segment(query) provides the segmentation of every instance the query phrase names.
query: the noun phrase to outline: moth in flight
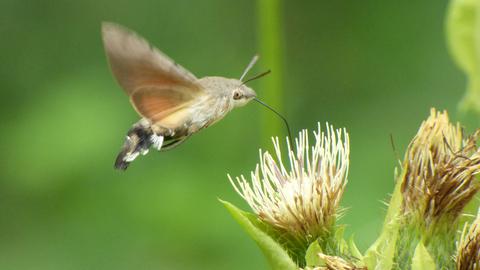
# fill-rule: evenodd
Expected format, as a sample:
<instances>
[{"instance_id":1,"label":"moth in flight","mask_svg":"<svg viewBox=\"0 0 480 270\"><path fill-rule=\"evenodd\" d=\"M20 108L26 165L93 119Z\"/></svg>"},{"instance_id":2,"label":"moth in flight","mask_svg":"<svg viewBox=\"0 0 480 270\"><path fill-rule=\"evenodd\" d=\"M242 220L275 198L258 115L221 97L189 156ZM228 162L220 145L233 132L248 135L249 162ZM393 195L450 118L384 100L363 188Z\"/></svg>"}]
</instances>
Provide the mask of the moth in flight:
<instances>
[{"instance_id":1,"label":"moth in flight","mask_svg":"<svg viewBox=\"0 0 480 270\"><path fill-rule=\"evenodd\" d=\"M106 22L102 24L102 36L106 54L113 74L119 84L129 97L134 108L141 117L139 121L135 123L127 133L124 143L116 159L114 167L124 171L134 159L141 155L146 155L151 147L160 151L170 149L180 144L193 134L219 121L234 108L246 105L250 101L254 99L265 105L264 103L256 99L256 92L244 84L269 73L268 71L247 80L242 80L258 59L256 55L245 70L240 79L236 79L213 76L198 78L190 72L176 63L162 52L149 44L146 40L134 32L117 24Z\"/></svg>"}]
</instances>

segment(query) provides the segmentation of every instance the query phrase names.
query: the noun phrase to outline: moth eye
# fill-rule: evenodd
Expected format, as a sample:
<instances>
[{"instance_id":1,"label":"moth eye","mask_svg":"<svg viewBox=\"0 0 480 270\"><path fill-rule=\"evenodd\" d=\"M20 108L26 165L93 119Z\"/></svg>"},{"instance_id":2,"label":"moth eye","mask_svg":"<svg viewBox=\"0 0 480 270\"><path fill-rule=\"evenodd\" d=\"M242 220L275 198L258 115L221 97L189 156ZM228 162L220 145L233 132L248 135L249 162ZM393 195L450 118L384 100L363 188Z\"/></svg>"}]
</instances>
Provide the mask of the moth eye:
<instances>
[{"instance_id":1,"label":"moth eye","mask_svg":"<svg viewBox=\"0 0 480 270\"><path fill-rule=\"evenodd\" d=\"M241 94L238 92L234 92L233 99L237 100L241 98Z\"/></svg>"}]
</instances>

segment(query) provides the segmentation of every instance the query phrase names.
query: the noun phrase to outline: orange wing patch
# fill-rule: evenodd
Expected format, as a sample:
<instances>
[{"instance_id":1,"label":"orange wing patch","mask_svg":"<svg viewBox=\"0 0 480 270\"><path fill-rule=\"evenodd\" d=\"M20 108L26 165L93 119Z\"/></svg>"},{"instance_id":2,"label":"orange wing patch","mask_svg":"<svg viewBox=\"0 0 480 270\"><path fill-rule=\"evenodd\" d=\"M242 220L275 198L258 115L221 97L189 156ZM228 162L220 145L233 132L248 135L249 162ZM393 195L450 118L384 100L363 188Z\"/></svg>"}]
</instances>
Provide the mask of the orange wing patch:
<instances>
[{"instance_id":1,"label":"orange wing patch","mask_svg":"<svg viewBox=\"0 0 480 270\"><path fill-rule=\"evenodd\" d=\"M185 91L180 91L177 89L158 89L158 87L153 86L151 87L146 87L136 90L131 96L131 102L138 113L152 122L161 124L163 120L174 114L188 105L193 98Z\"/></svg>"}]
</instances>

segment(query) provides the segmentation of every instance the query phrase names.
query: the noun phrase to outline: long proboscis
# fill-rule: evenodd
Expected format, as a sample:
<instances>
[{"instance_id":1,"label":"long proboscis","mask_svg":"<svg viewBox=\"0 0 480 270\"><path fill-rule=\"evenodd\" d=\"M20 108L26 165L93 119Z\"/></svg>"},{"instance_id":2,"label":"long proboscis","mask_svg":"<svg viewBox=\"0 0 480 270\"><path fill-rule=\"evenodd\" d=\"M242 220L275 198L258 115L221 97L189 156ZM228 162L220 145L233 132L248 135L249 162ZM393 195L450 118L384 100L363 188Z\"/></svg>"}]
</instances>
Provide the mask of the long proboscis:
<instances>
[{"instance_id":1,"label":"long proboscis","mask_svg":"<svg viewBox=\"0 0 480 270\"><path fill-rule=\"evenodd\" d=\"M264 106L273 112L283 120L287 129L288 135L288 139L291 147L294 147L293 142L293 138L291 135L291 130L288 122L286 118L281 114L273 108L264 102L258 99L259 98L254 98L255 101Z\"/></svg>"}]
</instances>

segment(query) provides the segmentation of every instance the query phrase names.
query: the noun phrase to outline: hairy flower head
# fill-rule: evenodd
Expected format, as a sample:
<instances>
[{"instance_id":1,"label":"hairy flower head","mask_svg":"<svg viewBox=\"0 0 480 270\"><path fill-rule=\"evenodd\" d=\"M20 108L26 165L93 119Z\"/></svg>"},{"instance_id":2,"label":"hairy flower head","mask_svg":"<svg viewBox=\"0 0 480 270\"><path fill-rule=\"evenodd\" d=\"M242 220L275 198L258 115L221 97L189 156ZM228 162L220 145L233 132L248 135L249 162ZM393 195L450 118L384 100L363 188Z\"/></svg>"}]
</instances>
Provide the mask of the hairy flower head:
<instances>
[{"instance_id":1,"label":"hairy flower head","mask_svg":"<svg viewBox=\"0 0 480 270\"><path fill-rule=\"evenodd\" d=\"M327 124L326 131L322 131L319 124L317 130L314 134L314 143L311 147L309 143L308 131L304 130L299 133L299 137L295 140L296 144L296 151L292 150L289 144L287 153L290 167L288 171L282 161L282 155L278 138L273 139L275 151L275 158L267 151L260 151L260 163L251 174L251 181L247 181L243 175L236 178L236 182L229 178L237 192L244 198L261 220L302 242L307 243L320 237L324 236L332 230L339 213L339 203L346 184L349 165L349 137L345 129L335 129Z\"/></svg>"},{"instance_id":2,"label":"hairy flower head","mask_svg":"<svg viewBox=\"0 0 480 270\"><path fill-rule=\"evenodd\" d=\"M478 137L478 132L464 139L463 131L458 123L454 125L450 123L446 112L437 112L432 108L430 117L423 122L418 132L408 147L404 162L404 173L401 189L403 196L403 211L408 214L413 214L427 226L437 222L441 219L447 218L451 221L455 221L465 206L472 198L480 188L479 182L474 178L480 171L480 153L476 145L476 141Z\"/></svg>"},{"instance_id":3,"label":"hairy flower head","mask_svg":"<svg viewBox=\"0 0 480 270\"><path fill-rule=\"evenodd\" d=\"M456 258L456 270L480 270L480 211L476 219L467 231L467 226L464 228L461 239L458 246Z\"/></svg>"}]
</instances>

